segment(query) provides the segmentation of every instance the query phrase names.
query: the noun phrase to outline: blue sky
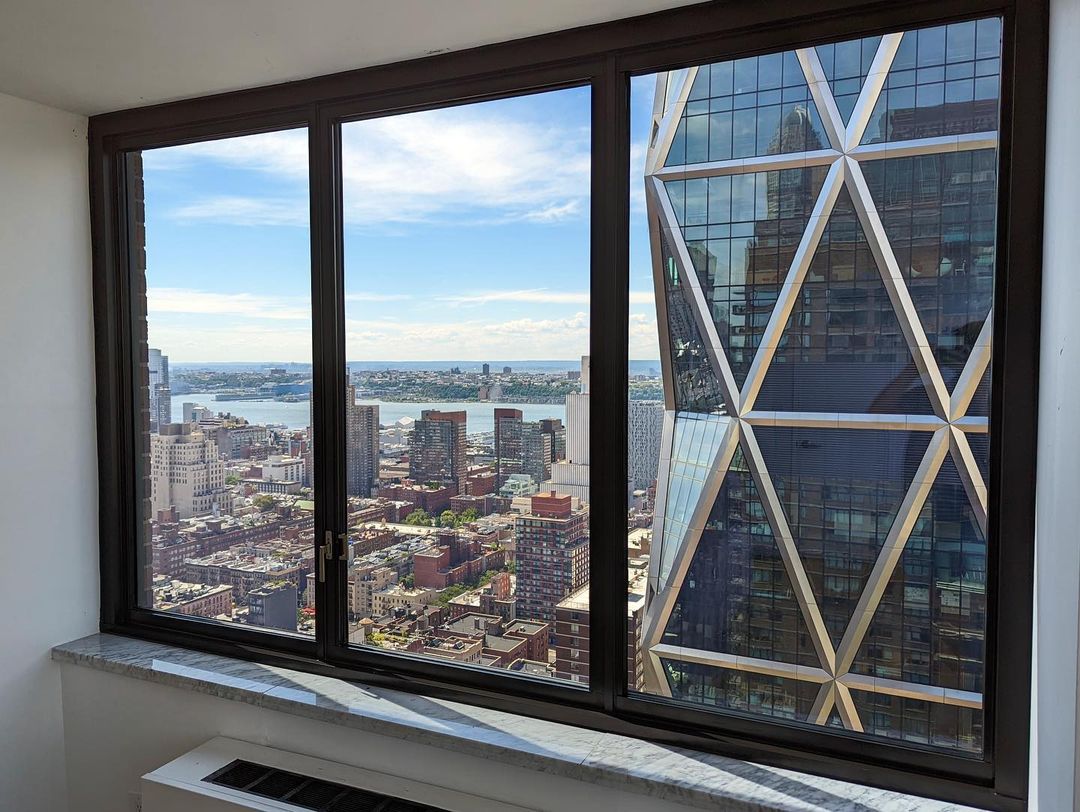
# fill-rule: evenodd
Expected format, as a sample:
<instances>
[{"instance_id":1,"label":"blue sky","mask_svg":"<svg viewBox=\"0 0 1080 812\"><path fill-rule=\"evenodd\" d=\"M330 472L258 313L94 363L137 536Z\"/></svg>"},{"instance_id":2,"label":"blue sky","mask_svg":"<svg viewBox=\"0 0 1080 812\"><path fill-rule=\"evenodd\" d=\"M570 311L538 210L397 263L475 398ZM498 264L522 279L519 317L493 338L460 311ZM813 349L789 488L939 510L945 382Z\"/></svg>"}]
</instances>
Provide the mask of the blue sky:
<instances>
[{"instance_id":1,"label":"blue sky","mask_svg":"<svg viewBox=\"0 0 1080 812\"><path fill-rule=\"evenodd\" d=\"M347 124L343 128L347 358L351 360L481 360L572 359L588 352L589 218L589 90L580 88ZM311 361L307 133L295 130L144 152L150 342L176 362ZM654 359L658 354L641 177L651 107L652 79L633 82L630 358Z\"/></svg>"}]
</instances>

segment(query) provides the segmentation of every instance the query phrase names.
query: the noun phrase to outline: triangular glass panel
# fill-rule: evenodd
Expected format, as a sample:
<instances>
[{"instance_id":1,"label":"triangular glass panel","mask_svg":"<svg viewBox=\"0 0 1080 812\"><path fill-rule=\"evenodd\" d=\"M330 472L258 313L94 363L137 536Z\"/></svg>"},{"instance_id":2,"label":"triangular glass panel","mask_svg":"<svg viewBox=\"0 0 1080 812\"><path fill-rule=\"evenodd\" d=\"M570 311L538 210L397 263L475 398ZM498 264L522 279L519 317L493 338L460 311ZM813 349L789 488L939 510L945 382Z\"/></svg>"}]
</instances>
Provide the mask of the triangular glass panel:
<instances>
[{"instance_id":1,"label":"triangular glass panel","mask_svg":"<svg viewBox=\"0 0 1080 812\"><path fill-rule=\"evenodd\" d=\"M670 453L667 469L662 536L659 543L661 589L667 580L676 554L681 545L686 544L692 517L699 507L706 481L715 468L717 456L730 425L730 419L719 415L681 412L675 415Z\"/></svg>"},{"instance_id":2,"label":"triangular glass panel","mask_svg":"<svg viewBox=\"0 0 1080 812\"><path fill-rule=\"evenodd\" d=\"M726 412L724 399L695 318L689 291L686 287L673 253L669 234L663 233L661 244L665 297L670 345L670 364L676 407L680 411Z\"/></svg>"},{"instance_id":3,"label":"triangular glass panel","mask_svg":"<svg viewBox=\"0 0 1080 812\"><path fill-rule=\"evenodd\" d=\"M665 644L819 668L820 662L814 647L756 487L740 449L736 453L718 495L681 588L662 640Z\"/></svg>"},{"instance_id":4,"label":"triangular glass panel","mask_svg":"<svg viewBox=\"0 0 1080 812\"><path fill-rule=\"evenodd\" d=\"M990 149L869 161L862 164L864 175L910 295L947 386L952 389L982 329L992 303L996 248L996 150Z\"/></svg>"},{"instance_id":5,"label":"triangular glass panel","mask_svg":"<svg viewBox=\"0 0 1080 812\"><path fill-rule=\"evenodd\" d=\"M830 145L794 50L699 66L665 162L665 166L673 166L823 149Z\"/></svg>"},{"instance_id":6,"label":"triangular glass panel","mask_svg":"<svg viewBox=\"0 0 1080 812\"><path fill-rule=\"evenodd\" d=\"M755 432L769 475L774 483L800 557L834 645L840 643L879 554L930 441L930 432L853 429L833 429L757 426Z\"/></svg>"},{"instance_id":7,"label":"triangular glass panel","mask_svg":"<svg viewBox=\"0 0 1080 812\"><path fill-rule=\"evenodd\" d=\"M986 543L961 480L951 457L946 457L867 632L851 671L873 676L977 693L982 691L986 610Z\"/></svg>"},{"instance_id":8,"label":"triangular glass panel","mask_svg":"<svg viewBox=\"0 0 1080 812\"><path fill-rule=\"evenodd\" d=\"M755 408L770 411L786 411L906 414L932 414L926 391L846 187L841 190L762 385Z\"/></svg>"},{"instance_id":9,"label":"triangular glass panel","mask_svg":"<svg viewBox=\"0 0 1080 812\"><path fill-rule=\"evenodd\" d=\"M1000 18L990 18L910 31L904 34L862 140L862 144L869 144L970 133L996 131L999 125L1001 34Z\"/></svg>"},{"instance_id":10,"label":"triangular glass panel","mask_svg":"<svg viewBox=\"0 0 1080 812\"><path fill-rule=\"evenodd\" d=\"M844 728L843 722L838 711L834 708L829 715L826 726L837 728Z\"/></svg>"},{"instance_id":11,"label":"triangular glass panel","mask_svg":"<svg viewBox=\"0 0 1080 812\"><path fill-rule=\"evenodd\" d=\"M715 708L793 720L806 718L817 685L801 682L793 678L768 675L710 665L660 658L674 700L708 706Z\"/></svg>"},{"instance_id":12,"label":"triangular glass panel","mask_svg":"<svg viewBox=\"0 0 1080 812\"><path fill-rule=\"evenodd\" d=\"M989 487L989 435L985 433L969 433L965 435L974 458L982 476L984 485Z\"/></svg>"},{"instance_id":13,"label":"triangular glass panel","mask_svg":"<svg viewBox=\"0 0 1080 812\"><path fill-rule=\"evenodd\" d=\"M989 366L984 372L977 387L970 403L966 411L966 416L971 417L988 417L990 406L991 372L991 368Z\"/></svg>"},{"instance_id":14,"label":"triangular glass panel","mask_svg":"<svg viewBox=\"0 0 1080 812\"><path fill-rule=\"evenodd\" d=\"M738 386L742 386L825 179L829 167L819 166L768 172L667 182L666 186L680 229Z\"/></svg>"},{"instance_id":15,"label":"triangular glass panel","mask_svg":"<svg viewBox=\"0 0 1080 812\"><path fill-rule=\"evenodd\" d=\"M815 49L832 92L838 109L845 124L849 122L852 113L881 41L880 35L866 38L818 46Z\"/></svg>"}]
</instances>

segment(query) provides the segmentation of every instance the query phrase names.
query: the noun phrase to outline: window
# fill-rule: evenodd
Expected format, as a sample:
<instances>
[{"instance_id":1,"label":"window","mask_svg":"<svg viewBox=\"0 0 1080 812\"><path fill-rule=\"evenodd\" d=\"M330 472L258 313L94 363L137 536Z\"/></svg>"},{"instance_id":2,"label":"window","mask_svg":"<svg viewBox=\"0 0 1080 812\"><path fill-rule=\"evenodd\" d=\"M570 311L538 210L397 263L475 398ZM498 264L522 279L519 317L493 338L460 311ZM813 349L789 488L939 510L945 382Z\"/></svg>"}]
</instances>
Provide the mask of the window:
<instances>
[{"instance_id":1,"label":"window","mask_svg":"<svg viewBox=\"0 0 1080 812\"><path fill-rule=\"evenodd\" d=\"M306 129L295 129L128 153L127 162L132 248L136 285L145 285L145 306L132 327L137 343L143 512L139 546L139 606L161 612L205 618L269 631L314 634L314 599L310 586L314 556L310 259Z\"/></svg>"},{"instance_id":2,"label":"window","mask_svg":"<svg viewBox=\"0 0 1080 812\"><path fill-rule=\"evenodd\" d=\"M630 583L645 583L640 677L629 688L715 708L789 718L976 755L983 752L987 570L988 401L996 238L1001 21L987 18L703 65L635 80L633 134L641 143L645 215L634 237L652 240L652 269L640 260L641 285L653 278L659 327L664 414L629 439L631 465L648 450L656 481L650 562ZM762 701L754 691L765 675L784 700ZM906 637L903 648L883 645Z\"/></svg>"},{"instance_id":3,"label":"window","mask_svg":"<svg viewBox=\"0 0 1080 812\"><path fill-rule=\"evenodd\" d=\"M349 640L357 645L429 657L458 659L475 648L488 668L553 677L564 675L554 631L567 602L588 594L589 488L576 473L588 464L589 243L590 93L582 87L389 117L346 122L341 127L345 255L346 457L350 552L348 578L371 581L370 601L349 607Z\"/></svg>"},{"instance_id":4,"label":"window","mask_svg":"<svg viewBox=\"0 0 1080 812\"><path fill-rule=\"evenodd\" d=\"M1045 8L945 1L932 7L816 1L796 20L782 3L706 4L543 39L91 119L102 563L102 628L291 663L610 731L634 729L659 740L983 806L1018 808L1026 801L1035 420Z\"/></svg>"}]
</instances>

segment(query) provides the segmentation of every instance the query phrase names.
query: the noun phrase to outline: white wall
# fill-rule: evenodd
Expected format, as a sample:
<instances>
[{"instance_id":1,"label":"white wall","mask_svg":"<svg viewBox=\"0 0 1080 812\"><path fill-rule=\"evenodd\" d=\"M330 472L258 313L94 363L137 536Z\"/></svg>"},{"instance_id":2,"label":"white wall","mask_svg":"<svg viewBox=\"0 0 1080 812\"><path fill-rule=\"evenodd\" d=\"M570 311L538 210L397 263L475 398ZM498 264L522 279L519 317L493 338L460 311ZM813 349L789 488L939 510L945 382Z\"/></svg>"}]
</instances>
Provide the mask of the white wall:
<instances>
[{"instance_id":1,"label":"white wall","mask_svg":"<svg viewBox=\"0 0 1080 812\"><path fill-rule=\"evenodd\" d=\"M64 758L59 669L49 659L50 646L95 631L97 624L97 484L94 411L93 348L88 212L86 118L0 94L0 413L4 424L3 461L0 470L0 634L0 807L23 812L53 812L67 808L64 773L55 771Z\"/></svg>"},{"instance_id":2,"label":"white wall","mask_svg":"<svg viewBox=\"0 0 1080 812\"><path fill-rule=\"evenodd\" d=\"M475 757L450 750L416 744L176 688L73 665L63 665L63 698L67 739L67 778L73 810L80 812L120 812L130 808L130 794L139 789L139 777L213 737L220 735L361 767L509 803L552 812L587 810L594 812L679 812L686 807L639 795Z\"/></svg>"},{"instance_id":3,"label":"white wall","mask_svg":"<svg viewBox=\"0 0 1080 812\"><path fill-rule=\"evenodd\" d=\"M1076 509L1080 487L1080 318L1080 146L1080 0L1051 0L1047 159L1042 308L1036 568L1037 660L1033 782L1040 810L1073 810L1076 791L1078 591L1080 587L1080 542Z\"/></svg>"}]
</instances>

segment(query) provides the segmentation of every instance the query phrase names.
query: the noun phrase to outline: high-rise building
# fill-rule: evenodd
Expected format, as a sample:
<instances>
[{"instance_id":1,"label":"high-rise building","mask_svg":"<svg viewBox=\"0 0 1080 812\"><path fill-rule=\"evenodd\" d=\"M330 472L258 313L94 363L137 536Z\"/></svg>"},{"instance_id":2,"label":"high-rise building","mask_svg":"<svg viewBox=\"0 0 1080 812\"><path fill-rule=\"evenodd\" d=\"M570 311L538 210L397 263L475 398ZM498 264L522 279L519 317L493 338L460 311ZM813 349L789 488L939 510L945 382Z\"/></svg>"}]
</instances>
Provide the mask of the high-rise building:
<instances>
[{"instance_id":1,"label":"high-rise building","mask_svg":"<svg viewBox=\"0 0 1080 812\"><path fill-rule=\"evenodd\" d=\"M379 405L356 404L356 387L350 383L347 387L346 410L346 457L347 493L351 496L371 496L373 488L378 484L379 470Z\"/></svg>"},{"instance_id":2,"label":"high-rise building","mask_svg":"<svg viewBox=\"0 0 1080 812\"><path fill-rule=\"evenodd\" d=\"M150 431L158 431L161 426L171 423L171 395L168 357L162 354L161 349L149 348L148 353L148 389L150 424Z\"/></svg>"},{"instance_id":3,"label":"high-rise building","mask_svg":"<svg viewBox=\"0 0 1080 812\"><path fill-rule=\"evenodd\" d=\"M496 480L496 488L501 488L510 475L521 472L521 427L523 415L522 410L509 408L494 408L494 445Z\"/></svg>"},{"instance_id":4,"label":"high-rise building","mask_svg":"<svg viewBox=\"0 0 1080 812\"><path fill-rule=\"evenodd\" d=\"M631 489L646 489L656 480L660 455L664 413L663 403L659 401L646 401L630 400L628 410L628 481Z\"/></svg>"},{"instance_id":5,"label":"high-rise building","mask_svg":"<svg viewBox=\"0 0 1080 812\"><path fill-rule=\"evenodd\" d=\"M530 497L531 510L515 519L517 617L555 623L555 606L589 581L589 539L588 510L583 508L573 509L571 496L549 493Z\"/></svg>"},{"instance_id":6,"label":"high-rise building","mask_svg":"<svg viewBox=\"0 0 1080 812\"><path fill-rule=\"evenodd\" d=\"M835 726L973 753L982 752L988 448L989 319L995 264L999 22L962 24L715 64L657 78L654 121L660 129L646 158L646 189L660 327L666 415L641 642L646 690L686 702ZM913 71L968 75L979 53L988 60L980 94L918 94L904 84ZM742 110L757 129L731 130L731 99L758 105ZM923 40L966 43L965 47L924 51ZM891 66L878 83L866 82L871 64ZM682 165L711 166L686 177Z\"/></svg>"},{"instance_id":7,"label":"high-rise building","mask_svg":"<svg viewBox=\"0 0 1080 812\"><path fill-rule=\"evenodd\" d=\"M500 489L513 474L529 474L538 485L551 477L555 428L543 421L523 421L521 410L497 407L494 411L494 445L496 469L496 485Z\"/></svg>"},{"instance_id":8,"label":"high-rise building","mask_svg":"<svg viewBox=\"0 0 1080 812\"><path fill-rule=\"evenodd\" d=\"M550 479L543 483L542 490L553 490L561 494L568 494L585 503L589 503L589 356L583 356L581 360L580 391L566 395L565 460L553 464Z\"/></svg>"},{"instance_id":9,"label":"high-rise building","mask_svg":"<svg viewBox=\"0 0 1080 812\"><path fill-rule=\"evenodd\" d=\"M551 436L551 459L552 463L565 459L567 446L566 441L566 430L561 419L557 418L544 418L538 421L541 427L541 431Z\"/></svg>"},{"instance_id":10,"label":"high-rise building","mask_svg":"<svg viewBox=\"0 0 1080 812\"><path fill-rule=\"evenodd\" d=\"M490 375L490 364L484 363L482 366L482 375L486 377Z\"/></svg>"},{"instance_id":11,"label":"high-rise building","mask_svg":"<svg viewBox=\"0 0 1080 812\"><path fill-rule=\"evenodd\" d=\"M153 514L174 507L178 519L231 512L231 492L226 488L224 464L219 457L217 444L193 424L165 424L150 438L151 500Z\"/></svg>"},{"instance_id":12,"label":"high-rise building","mask_svg":"<svg viewBox=\"0 0 1080 812\"><path fill-rule=\"evenodd\" d=\"M464 493L467 470L466 456L467 446L466 426L467 416L466 411L445 412L434 410L423 410L420 419L415 421L409 445L410 478L421 484L435 482L455 488L455 493Z\"/></svg>"},{"instance_id":13,"label":"high-rise building","mask_svg":"<svg viewBox=\"0 0 1080 812\"><path fill-rule=\"evenodd\" d=\"M587 583L556 605L553 645L555 653L555 677L587 684L589 680L590 646L590 611L589 588ZM630 585L627 604L627 643L626 647L628 686L631 690L640 691L643 686L643 660L640 648L641 619L644 602L644 583L646 579L644 570L631 569L628 574Z\"/></svg>"}]
</instances>

